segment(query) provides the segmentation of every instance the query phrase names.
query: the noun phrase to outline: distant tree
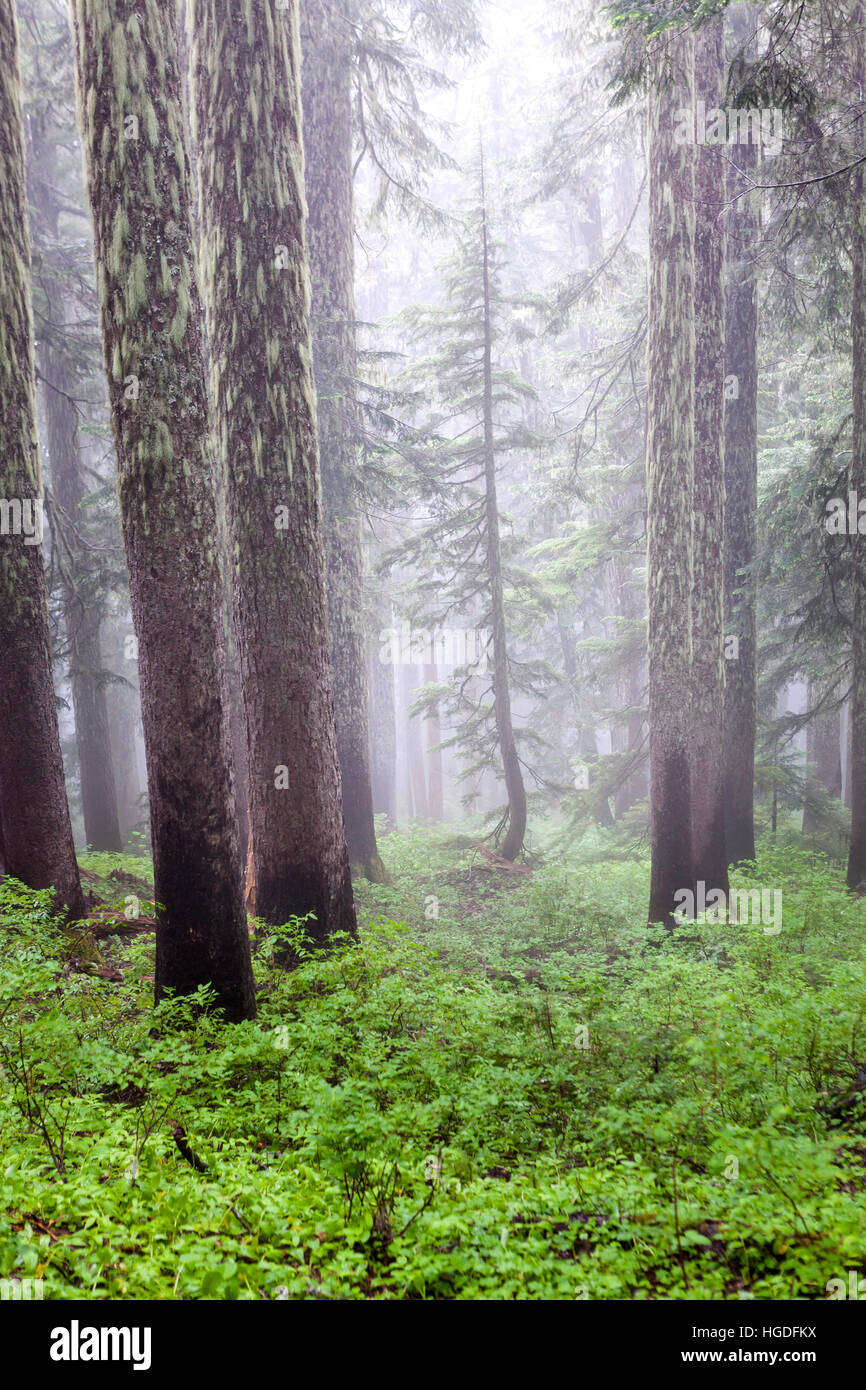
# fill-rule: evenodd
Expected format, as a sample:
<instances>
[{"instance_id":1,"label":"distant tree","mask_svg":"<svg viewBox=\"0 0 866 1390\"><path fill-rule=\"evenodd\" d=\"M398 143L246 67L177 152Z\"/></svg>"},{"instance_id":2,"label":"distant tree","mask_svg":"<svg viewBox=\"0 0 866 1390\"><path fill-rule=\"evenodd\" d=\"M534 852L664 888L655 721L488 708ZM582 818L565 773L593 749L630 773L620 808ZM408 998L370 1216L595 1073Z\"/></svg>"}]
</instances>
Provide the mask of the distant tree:
<instances>
[{"instance_id":1,"label":"distant tree","mask_svg":"<svg viewBox=\"0 0 866 1390\"><path fill-rule=\"evenodd\" d=\"M2 0L0 7L0 337L0 652L0 813L5 871L34 888L55 888L58 902L70 917L82 916L85 910L71 828L62 763L49 644L46 586L42 555L42 491L37 440L30 274L31 259L25 173L17 20L13 0Z\"/></svg>"},{"instance_id":2,"label":"distant tree","mask_svg":"<svg viewBox=\"0 0 866 1390\"><path fill-rule=\"evenodd\" d=\"M322 942L336 931L355 932L356 922L343 817L330 679L305 219L301 130L298 5L266 0L249 8L241 25L221 0L190 0L192 115L198 155L203 294L207 315L217 447L228 466L228 527L234 574L236 631L247 726L250 820L257 914L274 926L314 913L311 935Z\"/></svg>"},{"instance_id":3,"label":"distant tree","mask_svg":"<svg viewBox=\"0 0 866 1390\"><path fill-rule=\"evenodd\" d=\"M103 339L134 620L140 651L139 671L148 773L156 900L160 903L155 980L156 998L211 985L228 1020L253 1017L255 1000L234 813L223 687L224 663L214 461L209 435L200 307L194 267L188 167L181 108L173 6L140 5L134 0L75 0L73 11L81 134L93 217Z\"/></svg>"},{"instance_id":4,"label":"distant tree","mask_svg":"<svg viewBox=\"0 0 866 1390\"><path fill-rule=\"evenodd\" d=\"M414 341L434 348L409 374L427 408L419 414L419 442L415 459L415 484L426 498L430 517L400 552L403 559L419 565L416 605L432 638L445 615L474 614L480 630L489 633L488 651L472 651L468 662L459 661L448 686L434 686L416 702L419 712L434 713L441 703L461 726L447 743L459 743L472 757L463 777L479 773L499 761L509 800L500 825L502 856L514 861L524 845L527 813L526 792L511 706L518 665L511 657L506 617L507 572L503 560L498 475L502 455L532 448L536 442L520 419L520 406L533 390L503 364L500 355L517 304L503 288L493 235L482 159L477 203L464 221L446 281L448 304L443 309L413 309L405 315ZM531 688L537 673L531 662L520 674Z\"/></svg>"},{"instance_id":5,"label":"distant tree","mask_svg":"<svg viewBox=\"0 0 866 1390\"><path fill-rule=\"evenodd\" d=\"M87 533L88 510L77 401L84 374L77 361L82 340L70 306L58 226L60 210L66 207L58 158L58 133L54 101L30 112L30 182L34 221L34 263L39 265L37 294L40 317L37 356L42 392L46 447L53 494L52 532L55 540L55 562L60 578L81 785L82 810L87 844L96 851L120 852L122 846L106 698L106 680L100 638L103 611L104 565L95 564L94 548ZM63 77L71 82L71 49L64 24Z\"/></svg>"}]
</instances>

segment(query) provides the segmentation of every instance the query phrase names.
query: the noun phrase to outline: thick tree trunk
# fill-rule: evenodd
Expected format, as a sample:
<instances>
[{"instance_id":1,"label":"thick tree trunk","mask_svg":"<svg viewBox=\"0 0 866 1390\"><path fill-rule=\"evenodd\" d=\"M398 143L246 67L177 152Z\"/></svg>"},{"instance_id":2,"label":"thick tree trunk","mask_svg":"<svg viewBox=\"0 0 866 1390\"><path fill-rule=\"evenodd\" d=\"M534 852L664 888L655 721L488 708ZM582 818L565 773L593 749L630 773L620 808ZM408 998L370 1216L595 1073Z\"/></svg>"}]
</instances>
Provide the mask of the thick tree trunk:
<instances>
[{"instance_id":1,"label":"thick tree trunk","mask_svg":"<svg viewBox=\"0 0 866 1390\"><path fill-rule=\"evenodd\" d=\"M332 0L301 0L303 123L314 343L323 498L330 647L337 737L347 838L353 871L377 883L388 880L376 844L370 759L368 695L365 677L365 637L363 589L362 511L357 470L358 430L356 394L357 362L355 327L352 78L351 32L342 5Z\"/></svg>"},{"instance_id":2,"label":"thick tree trunk","mask_svg":"<svg viewBox=\"0 0 866 1390\"><path fill-rule=\"evenodd\" d=\"M691 792L693 879L727 895L729 889L725 831L724 720L725 698L724 640L724 392L725 336L723 195L725 163L720 145L701 145L695 151L695 427L694 460L691 714L692 719ZM720 15L703 25L695 37L695 94L709 110L723 106L725 66L723 19Z\"/></svg>"},{"instance_id":3,"label":"thick tree trunk","mask_svg":"<svg viewBox=\"0 0 866 1390\"><path fill-rule=\"evenodd\" d=\"M46 586L41 548L41 480L37 441L30 274L30 241L25 175L17 25L14 0L0 0L0 498L4 502L0 539L0 805L6 871L32 888L55 888L56 899L70 917L82 916L85 910L76 859L63 772L49 642Z\"/></svg>"},{"instance_id":4,"label":"thick tree trunk","mask_svg":"<svg viewBox=\"0 0 866 1390\"><path fill-rule=\"evenodd\" d=\"M853 562L854 617L852 647L853 674L851 704L851 803L852 819L847 876L849 888L858 888L866 879L866 537L855 534L849 538ZM853 280L852 339L853 442L850 487L861 497L866 495L866 229L862 220L866 180L861 164L854 172L852 179L854 222L852 245ZM861 92L866 71L866 5L861 1L857 7L857 75Z\"/></svg>"},{"instance_id":5,"label":"thick tree trunk","mask_svg":"<svg viewBox=\"0 0 866 1390\"><path fill-rule=\"evenodd\" d=\"M311 357L309 268L306 242L297 0L283 6L269 0L245 7L243 18L221 0L189 0L193 122L198 148L203 290L208 326L216 431L220 456L228 461L229 534L234 567L235 623L247 722L250 821L258 915L274 926L314 914L310 937L323 943L334 931L355 932L356 924L342 807L329 667L315 395Z\"/></svg>"},{"instance_id":6,"label":"thick tree trunk","mask_svg":"<svg viewBox=\"0 0 866 1390\"><path fill-rule=\"evenodd\" d=\"M737 147L736 159L727 161L727 196L730 208L727 223L726 347L725 456L725 606L727 635L738 639L738 652L726 662L725 723L725 805L727 856L730 864L752 861L755 856L754 813L754 771L757 713L756 678L757 643L756 590L753 575L745 573L754 561L756 548L757 473L757 358L758 302L754 254L760 230L759 194L747 192L759 152L753 143ZM748 10L744 7L735 26L738 37L747 38Z\"/></svg>"},{"instance_id":7,"label":"thick tree trunk","mask_svg":"<svg viewBox=\"0 0 866 1390\"><path fill-rule=\"evenodd\" d=\"M675 141L678 109L693 109L693 38L667 33L650 40L650 84L648 130L650 267L647 448L649 663L652 864L649 921L672 924L677 892L691 887L690 722L693 453L694 449L694 149Z\"/></svg>"},{"instance_id":8,"label":"thick tree trunk","mask_svg":"<svg viewBox=\"0 0 866 1390\"><path fill-rule=\"evenodd\" d=\"M228 1020L253 1017L256 1009L237 843L227 730L214 458L208 435L199 296L195 277L187 163L179 89L174 6L141 5L137 0L74 0L77 76L89 194L94 217L96 266L134 623L139 642L139 670L148 772L156 899L161 905L157 935L155 988L157 1000L170 990L186 995L211 984Z\"/></svg>"},{"instance_id":9,"label":"thick tree trunk","mask_svg":"<svg viewBox=\"0 0 866 1390\"><path fill-rule=\"evenodd\" d=\"M513 862L522 850L526 833L527 809L525 790L512 720L501 559L493 412L493 336L490 288L490 257L484 180L482 171L481 195L482 201L483 304L484 322L484 463L487 567L491 601L493 682L495 721L508 798L508 827L500 851L503 858Z\"/></svg>"}]
</instances>

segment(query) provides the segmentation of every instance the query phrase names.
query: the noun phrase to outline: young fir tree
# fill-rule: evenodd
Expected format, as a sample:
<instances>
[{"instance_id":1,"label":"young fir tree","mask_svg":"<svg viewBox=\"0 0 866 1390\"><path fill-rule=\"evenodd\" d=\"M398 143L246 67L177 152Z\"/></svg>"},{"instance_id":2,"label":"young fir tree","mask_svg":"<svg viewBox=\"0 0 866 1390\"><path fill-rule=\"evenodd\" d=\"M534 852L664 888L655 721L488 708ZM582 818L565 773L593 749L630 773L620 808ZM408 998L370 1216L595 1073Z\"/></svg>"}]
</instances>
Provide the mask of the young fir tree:
<instances>
[{"instance_id":1,"label":"young fir tree","mask_svg":"<svg viewBox=\"0 0 866 1390\"><path fill-rule=\"evenodd\" d=\"M174 8L125 0L76 0L73 8L80 124L95 231L95 260L133 613L140 654L139 671L148 772L156 899L161 905L157 935L155 989L158 999L170 989L184 995L210 984L229 1021L255 1014L254 988L238 851L223 690L224 661L214 459L210 442L199 299L194 270L188 165L180 98Z\"/></svg>"},{"instance_id":2,"label":"young fir tree","mask_svg":"<svg viewBox=\"0 0 866 1390\"><path fill-rule=\"evenodd\" d=\"M63 772L49 644L46 587L42 556L42 492L37 442L32 313L30 295L30 242L28 224L17 22L13 0L2 0L0 7L0 451L0 647L0 813L5 871L33 888L55 888L57 901L70 917L83 915L85 908L75 854Z\"/></svg>"},{"instance_id":3,"label":"young fir tree","mask_svg":"<svg viewBox=\"0 0 866 1390\"><path fill-rule=\"evenodd\" d=\"M680 110L693 111L693 37L668 31L649 39L649 95L648 128L650 277L647 430L648 576L649 629L648 638L651 781L651 834L652 864L649 921L672 923L677 892L689 889L692 883L690 729L692 542L694 474L694 248L695 226L694 153L690 143L677 141Z\"/></svg>"},{"instance_id":4,"label":"young fir tree","mask_svg":"<svg viewBox=\"0 0 866 1390\"><path fill-rule=\"evenodd\" d=\"M243 23L219 0L190 0L192 115L198 150L203 292L207 316L217 448L228 464L228 519L234 583L236 625L248 738L250 822L257 914L274 926L314 913L311 936L322 941L336 931L354 932L356 923L342 809L330 680L315 397L313 377L301 127L298 5L265 0L246 6Z\"/></svg>"},{"instance_id":5,"label":"young fir tree","mask_svg":"<svg viewBox=\"0 0 866 1390\"><path fill-rule=\"evenodd\" d=\"M500 853L512 862L522 851L526 832L527 801L511 706L514 671L506 623L506 585L497 474L501 455L534 444L520 419L520 406L533 390L502 364L501 355L509 315L517 304L504 293L492 235L482 159L479 171L479 202L465 223L446 283L449 304L444 310L412 310L407 317L416 342L430 342L435 350L411 374L434 403L434 414L424 422L422 432L438 440L419 475L428 497L431 520L404 549L404 559L419 561L418 601L432 635L438 619L455 612L478 615L480 630L490 635L487 654L475 650L456 668L449 692L438 686L418 705L429 713L442 701L463 724L455 739L474 756L463 777L471 776L499 761L507 792L507 806L502 819ZM481 655L490 686L477 694L471 677ZM419 662L441 659L432 637L426 653L417 653Z\"/></svg>"}]
</instances>

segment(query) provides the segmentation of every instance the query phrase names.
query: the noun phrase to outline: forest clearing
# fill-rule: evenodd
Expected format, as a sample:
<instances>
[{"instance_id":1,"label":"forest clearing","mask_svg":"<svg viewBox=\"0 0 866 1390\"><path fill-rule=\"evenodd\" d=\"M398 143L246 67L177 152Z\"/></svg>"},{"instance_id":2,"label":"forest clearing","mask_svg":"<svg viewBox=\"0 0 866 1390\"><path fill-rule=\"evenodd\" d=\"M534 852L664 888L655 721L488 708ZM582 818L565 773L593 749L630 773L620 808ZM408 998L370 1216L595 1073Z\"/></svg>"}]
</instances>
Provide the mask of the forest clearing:
<instances>
[{"instance_id":1,"label":"forest clearing","mask_svg":"<svg viewBox=\"0 0 866 1390\"><path fill-rule=\"evenodd\" d=\"M45 1331L44 1362L106 1361L163 1374L180 1305L306 1302L593 1302L635 1369L662 1332L664 1362L806 1362L827 1375L846 1348L834 1305L866 1294L866 0L83 0L0 0L0 919L0 1300ZM235 1333L214 1311L182 1344L183 1375ZM287 1335L275 1309L263 1336Z\"/></svg>"}]
</instances>

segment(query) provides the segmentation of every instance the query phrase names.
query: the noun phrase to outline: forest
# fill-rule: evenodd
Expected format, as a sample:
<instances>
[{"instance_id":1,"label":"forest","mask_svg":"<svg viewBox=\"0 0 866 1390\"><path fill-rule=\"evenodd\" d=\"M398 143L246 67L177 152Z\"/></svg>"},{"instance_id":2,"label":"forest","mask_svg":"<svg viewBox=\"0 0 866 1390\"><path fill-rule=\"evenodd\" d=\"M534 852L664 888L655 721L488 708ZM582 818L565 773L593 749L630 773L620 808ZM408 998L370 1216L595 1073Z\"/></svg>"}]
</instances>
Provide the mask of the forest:
<instances>
[{"instance_id":1,"label":"forest","mask_svg":"<svg viewBox=\"0 0 866 1390\"><path fill-rule=\"evenodd\" d=\"M866 1299L866 0L0 0L0 924L0 1302L82 1305L308 1301L553 1301L718 1306L687 1314L694 1339L716 1316L758 1327L759 1307ZM758 1340L724 1359L814 1360L815 1354Z\"/></svg>"}]
</instances>

